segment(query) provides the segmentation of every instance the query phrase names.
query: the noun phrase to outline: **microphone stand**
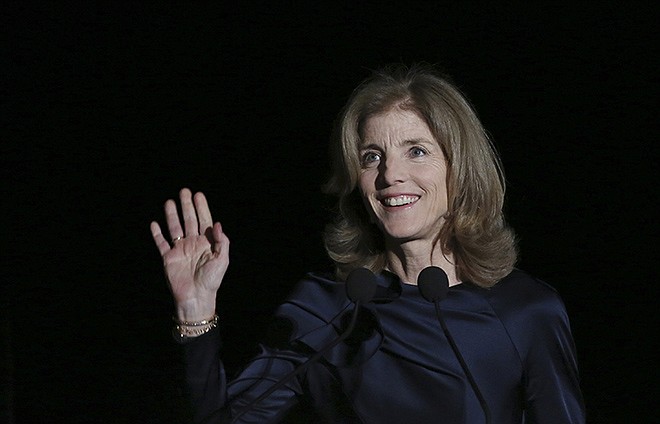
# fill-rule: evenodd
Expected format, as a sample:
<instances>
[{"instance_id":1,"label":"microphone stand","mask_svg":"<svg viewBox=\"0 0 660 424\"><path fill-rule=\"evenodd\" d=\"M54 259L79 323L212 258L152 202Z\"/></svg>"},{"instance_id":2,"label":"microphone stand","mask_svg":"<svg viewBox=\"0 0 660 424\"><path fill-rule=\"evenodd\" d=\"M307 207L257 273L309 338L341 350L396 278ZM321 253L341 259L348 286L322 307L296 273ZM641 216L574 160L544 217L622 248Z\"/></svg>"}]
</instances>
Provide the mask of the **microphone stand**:
<instances>
[{"instance_id":1,"label":"microphone stand","mask_svg":"<svg viewBox=\"0 0 660 424\"><path fill-rule=\"evenodd\" d=\"M421 271L418 277L418 288L422 296L428 301L434 304L436 316L440 324L444 334L470 385L478 400L485 417L486 424L491 424L491 414L485 399L482 394L479 388L455 342L444 320L440 306L440 302L447 297L449 286L448 279L446 273L441 268L434 266L429 266Z\"/></svg>"},{"instance_id":2,"label":"microphone stand","mask_svg":"<svg viewBox=\"0 0 660 424\"><path fill-rule=\"evenodd\" d=\"M256 405L297 376L302 373L313 364L319 361L323 355L343 341L351 334L356 324L360 306L371 301L375 293L377 284L375 276L371 271L365 268L357 268L350 272L346 280L346 292L347 296L354 306L349 324L339 337L318 351L299 366L295 368L267 390L244 407L231 419L230 424L234 423L242 416L249 411ZM213 413L206 421L215 416Z\"/></svg>"},{"instance_id":3,"label":"microphone stand","mask_svg":"<svg viewBox=\"0 0 660 424\"><path fill-rule=\"evenodd\" d=\"M433 302L435 308L436 316L447 339L467 378L469 383L479 402L484 414L486 424L491 424L491 415L485 399L480 391L474 378L471 373L450 332L449 331L443 318L438 299Z\"/></svg>"},{"instance_id":4,"label":"microphone stand","mask_svg":"<svg viewBox=\"0 0 660 424\"><path fill-rule=\"evenodd\" d=\"M354 329L356 323L361 301L357 300L354 307L348 327L343 331L339 338L335 339L333 342L321 349L299 366L295 368L267 390L243 408L240 411L230 422L232 424L236 422L239 418L260 402L269 396L278 389L282 387L296 376L302 373L311 365L315 363L326 353L331 349L346 339Z\"/></svg>"}]
</instances>

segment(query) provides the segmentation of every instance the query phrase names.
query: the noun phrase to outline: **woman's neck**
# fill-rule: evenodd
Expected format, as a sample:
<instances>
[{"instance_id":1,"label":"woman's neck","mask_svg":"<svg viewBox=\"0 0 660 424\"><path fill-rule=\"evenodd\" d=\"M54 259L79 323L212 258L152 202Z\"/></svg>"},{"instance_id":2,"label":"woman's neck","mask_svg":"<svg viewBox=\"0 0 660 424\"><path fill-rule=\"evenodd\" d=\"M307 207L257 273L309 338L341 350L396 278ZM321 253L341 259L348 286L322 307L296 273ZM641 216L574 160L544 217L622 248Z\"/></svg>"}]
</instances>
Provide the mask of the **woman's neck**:
<instances>
[{"instance_id":1,"label":"woman's neck","mask_svg":"<svg viewBox=\"0 0 660 424\"><path fill-rule=\"evenodd\" d=\"M450 287L460 283L457 277L453 256L450 252L443 252L440 246L436 242L435 246L429 246L428 243L420 241L411 241L405 243L388 245L386 253L387 265L387 269L395 274L405 283L416 285L419 273L425 268L429 266L437 266L444 270L448 277Z\"/></svg>"}]
</instances>

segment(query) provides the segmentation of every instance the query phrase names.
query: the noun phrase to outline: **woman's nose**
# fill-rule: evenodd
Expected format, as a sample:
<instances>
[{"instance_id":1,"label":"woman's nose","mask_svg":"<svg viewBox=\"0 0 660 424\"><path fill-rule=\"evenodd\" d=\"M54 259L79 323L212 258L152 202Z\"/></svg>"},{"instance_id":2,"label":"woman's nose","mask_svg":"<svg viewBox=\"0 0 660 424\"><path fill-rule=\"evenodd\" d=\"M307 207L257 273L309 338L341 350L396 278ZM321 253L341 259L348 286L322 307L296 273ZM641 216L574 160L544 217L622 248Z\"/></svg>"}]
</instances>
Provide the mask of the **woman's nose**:
<instances>
[{"instance_id":1,"label":"woman's nose","mask_svg":"<svg viewBox=\"0 0 660 424\"><path fill-rule=\"evenodd\" d=\"M382 185L389 186L405 181L408 173L405 163L402 159L394 157L389 157L381 162L379 172L379 180Z\"/></svg>"}]
</instances>

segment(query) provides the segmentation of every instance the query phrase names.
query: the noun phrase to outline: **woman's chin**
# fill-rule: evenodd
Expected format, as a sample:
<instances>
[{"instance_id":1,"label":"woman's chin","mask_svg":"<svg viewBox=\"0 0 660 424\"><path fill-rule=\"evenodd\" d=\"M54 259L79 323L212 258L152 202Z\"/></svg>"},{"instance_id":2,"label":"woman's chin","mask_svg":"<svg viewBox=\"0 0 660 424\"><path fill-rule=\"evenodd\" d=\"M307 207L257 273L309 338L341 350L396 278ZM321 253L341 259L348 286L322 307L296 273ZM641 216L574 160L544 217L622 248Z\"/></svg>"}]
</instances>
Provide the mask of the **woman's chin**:
<instances>
[{"instance_id":1,"label":"woman's chin","mask_svg":"<svg viewBox=\"0 0 660 424\"><path fill-rule=\"evenodd\" d=\"M385 238L393 243L400 244L412 241L419 239L418 235L414 232L410 231L385 231Z\"/></svg>"}]
</instances>

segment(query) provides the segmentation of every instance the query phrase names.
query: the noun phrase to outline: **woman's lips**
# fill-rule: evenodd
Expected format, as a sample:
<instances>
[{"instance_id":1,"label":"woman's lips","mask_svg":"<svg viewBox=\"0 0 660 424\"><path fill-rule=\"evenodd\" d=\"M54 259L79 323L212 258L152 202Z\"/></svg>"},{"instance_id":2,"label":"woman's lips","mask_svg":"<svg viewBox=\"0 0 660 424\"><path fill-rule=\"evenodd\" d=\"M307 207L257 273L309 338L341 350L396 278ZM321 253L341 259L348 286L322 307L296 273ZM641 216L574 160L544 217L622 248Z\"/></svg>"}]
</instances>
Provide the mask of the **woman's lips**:
<instances>
[{"instance_id":1,"label":"woman's lips","mask_svg":"<svg viewBox=\"0 0 660 424\"><path fill-rule=\"evenodd\" d=\"M384 206L391 207L404 206L409 205L417 201L421 197L414 195L399 195L397 196L390 196L380 199L380 201Z\"/></svg>"}]
</instances>

